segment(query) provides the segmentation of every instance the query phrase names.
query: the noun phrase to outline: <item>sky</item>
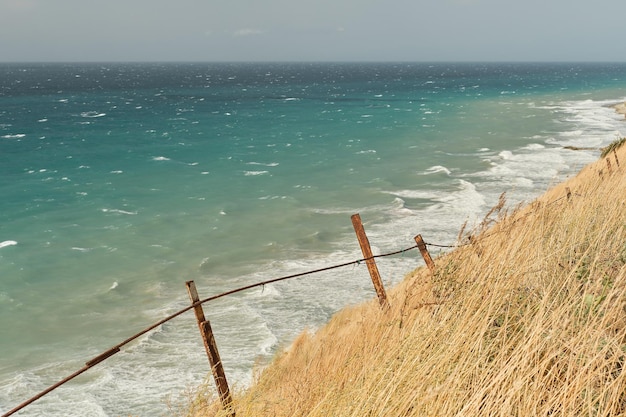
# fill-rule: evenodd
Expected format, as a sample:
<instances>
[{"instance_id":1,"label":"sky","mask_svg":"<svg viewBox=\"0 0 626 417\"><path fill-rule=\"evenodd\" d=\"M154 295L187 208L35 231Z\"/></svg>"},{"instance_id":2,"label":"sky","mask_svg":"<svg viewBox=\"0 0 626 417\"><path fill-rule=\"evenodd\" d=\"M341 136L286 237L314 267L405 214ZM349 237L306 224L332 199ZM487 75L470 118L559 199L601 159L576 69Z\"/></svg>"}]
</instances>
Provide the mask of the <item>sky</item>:
<instances>
[{"instance_id":1,"label":"sky","mask_svg":"<svg viewBox=\"0 0 626 417\"><path fill-rule=\"evenodd\" d=\"M624 43L626 16L626 0L283 0L0 0L0 62L141 62L194 61L209 62L232 61L577 61L626 62L626 47Z\"/></svg>"}]
</instances>

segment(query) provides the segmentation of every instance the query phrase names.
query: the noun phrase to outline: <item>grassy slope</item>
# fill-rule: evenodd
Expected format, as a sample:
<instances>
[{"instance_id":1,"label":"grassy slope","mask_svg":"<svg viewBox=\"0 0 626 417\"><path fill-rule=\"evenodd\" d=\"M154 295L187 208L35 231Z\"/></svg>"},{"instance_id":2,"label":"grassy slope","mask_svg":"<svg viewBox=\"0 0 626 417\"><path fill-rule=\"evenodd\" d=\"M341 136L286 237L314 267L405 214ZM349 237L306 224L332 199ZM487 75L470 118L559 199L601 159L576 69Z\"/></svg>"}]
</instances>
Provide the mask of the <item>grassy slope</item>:
<instances>
[{"instance_id":1,"label":"grassy slope","mask_svg":"<svg viewBox=\"0 0 626 417\"><path fill-rule=\"evenodd\" d=\"M305 333L258 375L251 389L235 395L236 416L453 416L626 415L626 209L626 146L616 152L609 152L610 170L604 157L582 170L577 177L557 186L528 206L507 215L495 212L498 222L462 238L465 245L435 260L437 268L433 276L423 267L408 275L402 283L389 292L392 308L381 312L376 301L343 310L315 334ZM192 408L195 416L227 415L199 400Z\"/></svg>"}]
</instances>

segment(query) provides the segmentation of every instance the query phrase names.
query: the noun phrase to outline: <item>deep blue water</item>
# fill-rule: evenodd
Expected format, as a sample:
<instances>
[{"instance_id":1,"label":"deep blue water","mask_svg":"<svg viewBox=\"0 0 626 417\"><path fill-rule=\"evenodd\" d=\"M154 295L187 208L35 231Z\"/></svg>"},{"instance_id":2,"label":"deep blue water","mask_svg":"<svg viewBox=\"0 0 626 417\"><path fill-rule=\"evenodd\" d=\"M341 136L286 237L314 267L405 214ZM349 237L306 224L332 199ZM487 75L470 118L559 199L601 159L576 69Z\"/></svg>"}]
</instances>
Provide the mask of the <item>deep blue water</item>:
<instances>
[{"instance_id":1,"label":"deep blue water","mask_svg":"<svg viewBox=\"0 0 626 417\"><path fill-rule=\"evenodd\" d=\"M625 133L625 120L608 106L626 100L626 64L307 64L0 64L0 383L0 411L5 411L82 366L83 362L188 303L183 282L194 279L203 297L246 284L360 258L349 215L360 212L374 249L383 252L410 247L416 233L431 242L452 244L463 222L481 218L505 191L510 204L528 201L598 157L598 151L571 151L563 146L602 147ZM160 415L166 396L176 402L182 390L199 385L209 371L192 315L163 326L86 375L32 405L22 415ZM306 327L317 327L343 306L375 297L364 266L271 286L204 306L216 333L229 380L238 385L249 383L254 362L268 357ZM396 283L420 262L414 253L379 263L387 286Z\"/></svg>"}]
</instances>

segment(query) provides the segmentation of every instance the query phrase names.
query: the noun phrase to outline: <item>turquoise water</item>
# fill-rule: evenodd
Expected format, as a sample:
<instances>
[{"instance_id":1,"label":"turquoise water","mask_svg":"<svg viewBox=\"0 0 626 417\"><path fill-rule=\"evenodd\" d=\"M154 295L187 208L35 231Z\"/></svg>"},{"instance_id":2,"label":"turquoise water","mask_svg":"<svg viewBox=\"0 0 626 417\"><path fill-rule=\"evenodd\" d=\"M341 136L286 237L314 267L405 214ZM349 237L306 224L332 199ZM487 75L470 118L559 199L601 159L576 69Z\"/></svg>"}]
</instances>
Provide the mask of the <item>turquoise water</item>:
<instances>
[{"instance_id":1,"label":"turquoise water","mask_svg":"<svg viewBox=\"0 0 626 417\"><path fill-rule=\"evenodd\" d=\"M626 64L278 64L4 64L0 66L0 339L0 411L5 411L81 367L85 361L189 303L183 282L194 279L202 298L242 285L361 258L349 216L359 211L375 251L387 252L413 246L412 237L421 232L427 242L452 244L463 222L481 218L505 190L510 205L529 200L599 156L597 151L571 151L563 146L602 147L626 132L625 120L608 106L626 99ZM21 415L75 416L159 415L166 412L165 401L178 402L184 391L202 384L209 370L192 313L166 324L76 380L27 408ZM342 306L375 297L364 265L257 289L206 306L231 384L242 386L250 382L253 363L266 360L302 330L320 325ZM420 262L415 252L379 261L386 286L397 282Z\"/></svg>"}]
</instances>

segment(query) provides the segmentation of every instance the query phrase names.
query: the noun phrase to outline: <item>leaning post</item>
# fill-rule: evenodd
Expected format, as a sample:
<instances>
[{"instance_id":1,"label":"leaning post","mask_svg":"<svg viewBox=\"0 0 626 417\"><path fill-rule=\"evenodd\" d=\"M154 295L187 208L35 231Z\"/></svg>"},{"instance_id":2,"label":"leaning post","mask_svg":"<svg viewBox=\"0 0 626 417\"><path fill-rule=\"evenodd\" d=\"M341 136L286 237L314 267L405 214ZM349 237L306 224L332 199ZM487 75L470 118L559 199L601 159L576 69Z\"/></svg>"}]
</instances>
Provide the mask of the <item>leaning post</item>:
<instances>
[{"instance_id":1,"label":"leaning post","mask_svg":"<svg viewBox=\"0 0 626 417\"><path fill-rule=\"evenodd\" d=\"M433 260L429 253L425 243L422 238L421 234L418 234L414 239L421 254L425 262L431 273L434 273L435 265Z\"/></svg>"},{"instance_id":2,"label":"leaning post","mask_svg":"<svg viewBox=\"0 0 626 417\"><path fill-rule=\"evenodd\" d=\"M223 409L229 411L229 417L235 417L235 412L232 403L232 399L222 363L209 321L205 317L201 303L196 305L194 304L200 301L194 281L187 281L186 285L191 301L194 306L194 310L209 361L219 396Z\"/></svg>"},{"instance_id":3,"label":"leaning post","mask_svg":"<svg viewBox=\"0 0 626 417\"><path fill-rule=\"evenodd\" d=\"M366 261L366 264L379 300L380 305L383 309L389 307L389 303L387 299L386 292L370 247L369 241L366 234L361 221L360 215L358 213L351 216L352 223L360 245L362 253Z\"/></svg>"}]
</instances>

